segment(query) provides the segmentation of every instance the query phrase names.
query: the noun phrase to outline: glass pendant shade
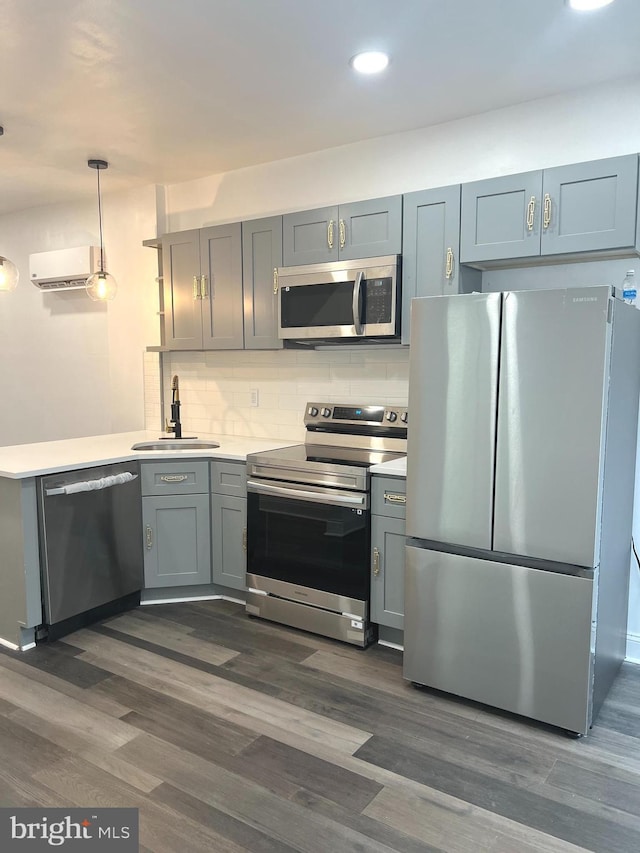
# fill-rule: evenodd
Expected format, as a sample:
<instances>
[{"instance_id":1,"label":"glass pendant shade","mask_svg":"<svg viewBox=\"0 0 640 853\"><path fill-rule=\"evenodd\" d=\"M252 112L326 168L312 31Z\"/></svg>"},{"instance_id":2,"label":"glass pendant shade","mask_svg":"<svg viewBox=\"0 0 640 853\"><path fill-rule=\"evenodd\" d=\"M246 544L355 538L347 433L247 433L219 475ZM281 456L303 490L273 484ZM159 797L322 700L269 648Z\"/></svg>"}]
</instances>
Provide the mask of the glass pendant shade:
<instances>
[{"instance_id":1,"label":"glass pendant shade","mask_svg":"<svg viewBox=\"0 0 640 853\"><path fill-rule=\"evenodd\" d=\"M10 292L16 289L19 279L19 272L15 264L6 258L0 256L0 292Z\"/></svg>"},{"instance_id":2,"label":"glass pendant shade","mask_svg":"<svg viewBox=\"0 0 640 853\"><path fill-rule=\"evenodd\" d=\"M90 298L95 301L110 301L115 298L117 291L117 284L113 276L105 271L99 271L92 274L87 280L85 285L86 291Z\"/></svg>"},{"instance_id":3,"label":"glass pendant shade","mask_svg":"<svg viewBox=\"0 0 640 853\"><path fill-rule=\"evenodd\" d=\"M100 171L108 168L108 163L104 160L90 159L87 166L97 171L97 189L99 224L100 248L100 269L88 277L85 283L85 289L90 298L95 301L110 301L115 298L117 291L117 284L113 276L104 270L104 257L102 215L102 205L100 187Z\"/></svg>"}]
</instances>

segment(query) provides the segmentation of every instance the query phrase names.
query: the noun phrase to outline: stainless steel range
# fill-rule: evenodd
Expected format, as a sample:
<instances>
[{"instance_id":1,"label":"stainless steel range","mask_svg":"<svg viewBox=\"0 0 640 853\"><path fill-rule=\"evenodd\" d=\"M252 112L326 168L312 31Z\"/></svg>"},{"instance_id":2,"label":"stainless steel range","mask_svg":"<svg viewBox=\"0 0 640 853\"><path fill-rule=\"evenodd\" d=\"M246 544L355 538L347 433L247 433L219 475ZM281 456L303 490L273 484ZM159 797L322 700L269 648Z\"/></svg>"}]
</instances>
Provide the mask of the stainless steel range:
<instances>
[{"instance_id":1,"label":"stainless steel range","mask_svg":"<svg viewBox=\"0 0 640 853\"><path fill-rule=\"evenodd\" d=\"M251 454L247 458L248 480L247 559L247 613L365 647L375 638L375 627L369 621L370 575L370 466L405 456L408 415L406 408L377 406L349 406L308 402L304 418L306 433L305 444Z\"/></svg>"}]
</instances>

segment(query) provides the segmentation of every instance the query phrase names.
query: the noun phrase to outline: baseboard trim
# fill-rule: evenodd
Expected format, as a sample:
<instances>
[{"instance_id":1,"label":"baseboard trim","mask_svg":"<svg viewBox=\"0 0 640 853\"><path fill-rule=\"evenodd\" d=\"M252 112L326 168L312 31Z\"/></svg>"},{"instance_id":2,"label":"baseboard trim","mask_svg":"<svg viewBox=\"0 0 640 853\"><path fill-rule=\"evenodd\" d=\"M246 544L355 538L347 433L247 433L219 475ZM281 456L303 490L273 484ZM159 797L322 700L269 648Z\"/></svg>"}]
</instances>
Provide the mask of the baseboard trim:
<instances>
[{"instance_id":1,"label":"baseboard trim","mask_svg":"<svg viewBox=\"0 0 640 853\"><path fill-rule=\"evenodd\" d=\"M627 634L626 655L626 660L635 663L640 664L640 634L632 633Z\"/></svg>"}]
</instances>

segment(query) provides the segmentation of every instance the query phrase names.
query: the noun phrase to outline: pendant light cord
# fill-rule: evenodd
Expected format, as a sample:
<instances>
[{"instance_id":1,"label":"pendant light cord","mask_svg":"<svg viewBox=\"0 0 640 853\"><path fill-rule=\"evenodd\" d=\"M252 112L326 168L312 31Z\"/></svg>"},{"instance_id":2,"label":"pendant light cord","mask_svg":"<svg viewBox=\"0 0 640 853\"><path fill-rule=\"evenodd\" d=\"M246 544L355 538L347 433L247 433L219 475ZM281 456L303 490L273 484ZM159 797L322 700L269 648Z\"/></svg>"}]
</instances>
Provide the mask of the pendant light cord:
<instances>
[{"instance_id":1,"label":"pendant light cord","mask_svg":"<svg viewBox=\"0 0 640 853\"><path fill-rule=\"evenodd\" d=\"M100 168L97 168L97 180L98 200L99 222L100 246L100 272L104 273L103 245L102 213L100 185Z\"/></svg>"}]
</instances>

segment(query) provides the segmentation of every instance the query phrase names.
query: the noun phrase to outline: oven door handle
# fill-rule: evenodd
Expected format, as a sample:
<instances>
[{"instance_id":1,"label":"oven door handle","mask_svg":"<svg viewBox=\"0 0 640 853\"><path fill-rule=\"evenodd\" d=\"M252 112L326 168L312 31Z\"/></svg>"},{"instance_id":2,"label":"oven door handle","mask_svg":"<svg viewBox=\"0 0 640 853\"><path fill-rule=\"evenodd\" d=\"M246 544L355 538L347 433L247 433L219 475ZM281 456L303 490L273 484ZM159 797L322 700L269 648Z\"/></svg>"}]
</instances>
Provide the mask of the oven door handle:
<instances>
[{"instance_id":1,"label":"oven door handle","mask_svg":"<svg viewBox=\"0 0 640 853\"><path fill-rule=\"evenodd\" d=\"M297 499L336 506L367 508L367 496L363 494L347 494L333 490L325 492L317 492L284 485L274 485L250 480L246 482L248 491L260 494Z\"/></svg>"},{"instance_id":2,"label":"oven door handle","mask_svg":"<svg viewBox=\"0 0 640 853\"><path fill-rule=\"evenodd\" d=\"M353 292L352 306L354 327L356 335L362 335L364 330L361 320L361 287L364 273L361 269L356 276Z\"/></svg>"}]
</instances>

